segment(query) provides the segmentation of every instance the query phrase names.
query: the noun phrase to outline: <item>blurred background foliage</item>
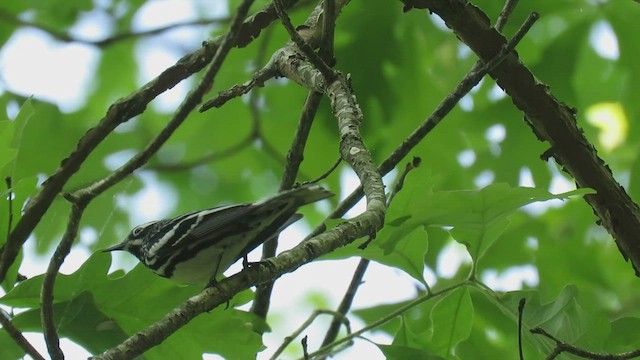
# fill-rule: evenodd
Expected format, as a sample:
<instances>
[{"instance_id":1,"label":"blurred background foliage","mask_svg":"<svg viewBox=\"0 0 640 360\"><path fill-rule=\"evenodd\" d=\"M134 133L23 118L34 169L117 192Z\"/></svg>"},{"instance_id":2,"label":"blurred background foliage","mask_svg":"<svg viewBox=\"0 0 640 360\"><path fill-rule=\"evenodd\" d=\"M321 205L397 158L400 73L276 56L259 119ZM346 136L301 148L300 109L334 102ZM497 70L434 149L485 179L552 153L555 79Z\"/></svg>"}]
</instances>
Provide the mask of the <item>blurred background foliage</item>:
<instances>
[{"instance_id":1,"label":"blurred background foliage","mask_svg":"<svg viewBox=\"0 0 640 360\"><path fill-rule=\"evenodd\" d=\"M416 349L449 358L517 358L513 315L520 297L529 299L531 325L546 324L564 339L596 351L622 351L637 347L640 336L640 293L630 265L625 263L612 238L596 224L596 217L585 202L577 198L549 203L512 214L509 225L485 255L478 276L485 281L489 273L502 276L526 265L534 269L535 279L504 295L470 287L453 291L440 300L427 301L379 330L392 337L395 348L380 347L388 358L408 357ZM0 165L3 177L12 176L15 196L13 225L20 218L19 207L74 148L79 138L102 118L111 104L159 74L146 69L160 47L177 59L197 49L202 41L225 32L229 14L240 1L213 1L224 10L212 13L212 2L193 1L197 19L216 19L206 26L193 26L194 31L183 33L187 27L142 37L133 36L102 47L62 38L97 40L140 30L140 15L154 0L69 1L8 1L0 4L0 59L8 59L10 46L29 30L60 47L82 46L94 54L95 62L83 65L89 76L77 95L77 105L65 105L36 91L24 92L11 82L7 64L0 71ZM122 239L131 227L151 216L171 216L224 203L249 201L275 193L307 91L288 81L280 79L266 83L255 95L233 100L221 108L190 116L148 165L92 202L82 220L83 233L76 246L88 255ZM503 33L510 37L532 10L540 13L540 19L517 48L522 60L557 98L578 110L578 123L620 182L636 200L640 198L639 182L640 108L640 45L638 41L640 4L625 0L521 1ZM377 161L382 160L422 122L469 70L477 58L434 16L423 10L403 13L400 1L351 1L338 17L335 44L336 68L350 75L364 115L362 134ZM573 182L554 162L539 159L547 145L538 141L517 110L488 77L410 154L422 158L421 170L407 179L409 187L430 187L434 192L481 188L494 183L535 187L557 193L571 190ZM107 278L108 256L96 252L75 273L58 281L56 312L74 326L61 327L60 332L91 352L100 352L146 326L198 289L179 288L138 268L123 277L121 271ZM92 154L64 189L71 192L105 176L145 146L167 123L178 102L195 79L188 79L137 117L120 126ZM173 336L171 349L190 358L202 352L214 352L229 358L245 358L263 349L262 342L244 323L258 321L245 312L215 310ZM211 95L247 79L289 38L277 21L249 46L232 51L214 85ZM313 127L298 180L310 180L324 173L338 158L338 130L325 98ZM429 243L421 251L434 290L465 280L470 266L463 263L451 278L441 275L436 265L452 242L448 229L430 227L420 238ZM60 197L54 202L28 242L39 256L51 253L65 230L70 205ZM29 310L16 316L15 324L27 331L39 332L38 299L40 278L34 276L3 297L2 305ZM464 323L454 350L438 348L437 329L445 311L451 311ZM16 55L42 84L51 82L48 75L69 64L59 63L38 70L42 55L37 48ZM232 340L246 345L239 354L201 334L208 326L224 326ZM323 182L336 193L347 194L349 168L343 165ZM355 314L367 323L379 318L402 302L360 309ZM4 332L0 332L0 357L9 359L23 355ZM537 359L551 344L528 334L527 350ZM479 0L474 3L495 20L503 4L492 0ZM160 213L156 203L135 202L151 185L163 200ZM316 4L304 1L290 13L298 25ZM305 208L306 221L314 225L322 220L327 208ZM7 234L8 214L4 203L0 210L0 234ZM239 145L247 144L231 155L207 162L208 157ZM101 29L99 37L81 31L94 20ZM234 306L251 300L248 294L234 298ZM148 352L147 358L167 358L160 350ZM125 310L135 306L137 319ZM101 320L81 325L89 317ZM24 255L22 267L33 260ZM429 202L413 199L426 208ZM254 10L268 2L257 1ZM127 288L137 290L127 298Z\"/></svg>"}]
</instances>

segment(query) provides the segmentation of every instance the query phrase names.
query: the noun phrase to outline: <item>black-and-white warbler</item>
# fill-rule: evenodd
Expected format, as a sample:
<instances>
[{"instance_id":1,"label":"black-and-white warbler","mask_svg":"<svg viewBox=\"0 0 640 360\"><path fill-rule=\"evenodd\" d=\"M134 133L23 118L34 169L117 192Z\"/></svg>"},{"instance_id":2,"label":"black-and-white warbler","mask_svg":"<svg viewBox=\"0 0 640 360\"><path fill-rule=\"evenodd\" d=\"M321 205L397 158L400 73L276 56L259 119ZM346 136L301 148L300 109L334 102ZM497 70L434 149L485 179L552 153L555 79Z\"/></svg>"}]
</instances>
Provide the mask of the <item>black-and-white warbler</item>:
<instances>
[{"instance_id":1,"label":"black-and-white warbler","mask_svg":"<svg viewBox=\"0 0 640 360\"><path fill-rule=\"evenodd\" d=\"M276 236L285 228L303 216L295 212L299 207L333 196L331 192L317 185L304 185L258 202L224 206L189 213L170 219L155 221L140 225L134 228L123 242L104 250L109 251L121 250L127 251L135 256L146 266L158 275L186 284L201 284L213 279L262 243Z\"/></svg>"}]
</instances>

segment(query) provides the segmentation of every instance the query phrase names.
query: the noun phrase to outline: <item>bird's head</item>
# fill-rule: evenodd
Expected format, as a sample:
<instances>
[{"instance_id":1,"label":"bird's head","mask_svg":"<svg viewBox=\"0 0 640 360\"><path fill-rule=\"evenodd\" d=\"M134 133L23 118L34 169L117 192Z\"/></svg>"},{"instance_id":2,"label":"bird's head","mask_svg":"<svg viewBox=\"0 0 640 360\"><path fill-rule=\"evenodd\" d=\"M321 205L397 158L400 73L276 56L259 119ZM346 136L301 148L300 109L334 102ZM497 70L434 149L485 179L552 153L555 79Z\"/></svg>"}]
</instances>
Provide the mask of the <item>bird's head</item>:
<instances>
[{"instance_id":1,"label":"bird's head","mask_svg":"<svg viewBox=\"0 0 640 360\"><path fill-rule=\"evenodd\" d=\"M103 252L120 251L126 251L134 255L139 258L141 257L141 250L144 244L148 239L152 232L157 221L147 223L134 227L130 232L124 241L120 243L103 250Z\"/></svg>"}]
</instances>

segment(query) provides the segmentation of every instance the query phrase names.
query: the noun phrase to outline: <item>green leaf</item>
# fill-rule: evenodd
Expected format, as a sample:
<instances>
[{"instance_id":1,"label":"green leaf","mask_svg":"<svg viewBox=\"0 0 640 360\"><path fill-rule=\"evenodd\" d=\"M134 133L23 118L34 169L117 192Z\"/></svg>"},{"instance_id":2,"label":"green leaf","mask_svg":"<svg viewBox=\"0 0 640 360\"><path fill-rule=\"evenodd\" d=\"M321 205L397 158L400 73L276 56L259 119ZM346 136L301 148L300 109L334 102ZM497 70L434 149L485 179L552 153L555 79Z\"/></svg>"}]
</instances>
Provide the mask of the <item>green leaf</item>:
<instances>
[{"instance_id":1,"label":"green leaf","mask_svg":"<svg viewBox=\"0 0 640 360\"><path fill-rule=\"evenodd\" d=\"M388 345L376 344L383 353L386 359L401 360L409 359L422 360L441 360L446 358L431 354L426 351L419 349L406 346L398 345Z\"/></svg>"},{"instance_id":2,"label":"green leaf","mask_svg":"<svg viewBox=\"0 0 640 360\"><path fill-rule=\"evenodd\" d=\"M69 301L58 303L53 306L54 320L58 332L61 337L67 337L82 346L93 354L99 353L124 341L128 336L118 325L107 317L95 306L91 294L84 292ZM34 331L38 332L42 330L40 312L39 308L21 313L15 317L14 324L23 331Z\"/></svg>"},{"instance_id":3,"label":"green leaf","mask_svg":"<svg viewBox=\"0 0 640 360\"><path fill-rule=\"evenodd\" d=\"M10 267L7 272L7 274L4 280L1 285L5 292L10 291L14 286L18 277L18 272L23 260L24 260L24 255L23 251L20 251L14 262Z\"/></svg>"},{"instance_id":4,"label":"green leaf","mask_svg":"<svg viewBox=\"0 0 640 360\"><path fill-rule=\"evenodd\" d=\"M222 306L197 317L162 343L144 354L147 359L185 358L199 358L203 352L219 354L226 358L250 358L263 349L261 338L255 329L264 327L263 323L252 315L231 307L247 302L246 292L240 294L230 301L229 310ZM157 276L140 264L124 276L110 280L106 283L102 283L93 290L96 306L119 326L129 335L142 330L164 317L167 313L201 290L200 286L180 286L169 280ZM240 348L237 344L243 344Z\"/></svg>"},{"instance_id":5,"label":"green leaf","mask_svg":"<svg viewBox=\"0 0 640 360\"><path fill-rule=\"evenodd\" d=\"M611 331L605 342L605 347L608 352L624 352L631 351L634 349L640 348L640 338L638 335L638 329L640 329L640 317L622 317L611 322Z\"/></svg>"},{"instance_id":6,"label":"green leaf","mask_svg":"<svg viewBox=\"0 0 640 360\"><path fill-rule=\"evenodd\" d=\"M403 306L409 301L403 302L379 305L363 309L354 309L353 313L367 323L375 321L385 316ZM378 331L381 331L391 336L395 336L401 323L400 317L396 317L377 328Z\"/></svg>"},{"instance_id":7,"label":"green leaf","mask_svg":"<svg viewBox=\"0 0 640 360\"><path fill-rule=\"evenodd\" d=\"M468 288L464 287L453 291L449 293L437 302L431 311L430 318L432 326L431 331L431 338L426 347L436 354L446 358L450 358L454 355L456 345L469 337L473 321L474 312Z\"/></svg>"},{"instance_id":8,"label":"green leaf","mask_svg":"<svg viewBox=\"0 0 640 360\"><path fill-rule=\"evenodd\" d=\"M20 347L16 343L9 335L3 327L0 331L0 358L5 359L18 359L24 357L25 351Z\"/></svg>"},{"instance_id":9,"label":"green leaf","mask_svg":"<svg viewBox=\"0 0 640 360\"><path fill-rule=\"evenodd\" d=\"M23 132L30 118L36 113L32 103L32 99L28 98L22 105L14 121L0 121L0 144L6 144L6 147L2 147L0 153L0 169L3 169L3 177L11 176L15 182L21 179L15 177L15 164L13 164L22 146Z\"/></svg>"},{"instance_id":10,"label":"green leaf","mask_svg":"<svg viewBox=\"0 0 640 360\"><path fill-rule=\"evenodd\" d=\"M543 336L530 334L528 330L539 326L555 337L573 345L598 351L602 350L603 341L609 334L611 327L610 321L606 317L603 311L585 307L579 303L578 289L574 286L569 285L551 301L545 302L540 300L538 292L534 290L510 292L500 299L498 307L516 323L518 303L523 296L526 300L523 316L524 334L526 340L543 352L548 353L552 347L552 342ZM492 298L491 294L487 293L488 298Z\"/></svg>"},{"instance_id":11,"label":"green leaf","mask_svg":"<svg viewBox=\"0 0 640 360\"><path fill-rule=\"evenodd\" d=\"M14 121L5 120L0 122L0 143L2 146L0 153L0 169L5 167L15 159L17 151L11 144L14 133ZM4 176L7 172L5 169L3 173Z\"/></svg>"},{"instance_id":12,"label":"green leaf","mask_svg":"<svg viewBox=\"0 0 640 360\"><path fill-rule=\"evenodd\" d=\"M54 292L55 302L64 302L69 301L85 292L103 288L109 281L105 276L111 264L111 259L109 255L105 253L95 253L76 271L71 275L57 274ZM9 306L23 308L38 308L40 304L40 293L44 275L39 275L22 282L11 291L0 299L0 303Z\"/></svg>"},{"instance_id":13,"label":"green leaf","mask_svg":"<svg viewBox=\"0 0 640 360\"><path fill-rule=\"evenodd\" d=\"M390 206L389 224L401 221L402 225L390 230L391 234L383 240L384 246L389 252L394 248L393 243L407 234L411 233L412 228L425 226L452 227L450 231L455 240L465 245L476 264L503 232L509 223L509 216L521 207L530 203L593 193L591 189L580 189L556 195L552 194L542 189L522 187L512 187L503 183L493 184L480 190L433 191L430 180L427 184L410 184L410 189L400 192L396 198L401 199L401 216L391 213L395 203Z\"/></svg>"},{"instance_id":14,"label":"green leaf","mask_svg":"<svg viewBox=\"0 0 640 360\"><path fill-rule=\"evenodd\" d=\"M127 337L159 320L167 313L201 290L198 286L180 286L169 280L159 277L141 265L123 276L112 280L105 276L110 264L110 254L100 252L91 256L77 271L70 275L58 275L54 293L55 303L54 308L56 324L69 337L94 353L99 353L120 342ZM160 345L144 354L147 359L182 358L192 358L200 356L204 352L216 353L229 358L237 357L246 358L253 356L264 347L255 329L265 329L265 324L254 316L242 311L220 307L208 313L199 316ZM42 275L24 281L10 292L0 299L0 303L13 307L32 308L25 312L21 324L34 331L39 331L39 304ZM229 306L241 305L249 300L246 291L233 298ZM92 337L105 335L104 341L91 341ZM244 344L241 348L236 347L238 343ZM86 328L97 329L90 332Z\"/></svg>"},{"instance_id":15,"label":"green leaf","mask_svg":"<svg viewBox=\"0 0 640 360\"><path fill-rule=\"evenodd\" d=\"M376 238L363 249L358 248L363 242L359 240L355 241L347 246L338 249L322 257L321 260L338 259L342 259L355 256L367 259L402 270L421 283L427 285L423 276L424 268L424 257L426 253L428 245L427 233L423 227L409 227L393 229L389 224ZM393 251L382 247L386 244L390 244L387 240L393 237L398 237L394 240L393 247Z\"/></svg>"},{"instance_id":16,"label":"green leaf","mask_svg":"<svg viewBox=\"0 0 640 360\"><path fill-rule=\"evenodd\" d=\"M404 316L402 316L400 326L398 332L394 335L393 345L399 345L403 346L416 348L420 344L415 340L419 337L410 327Z\"/></svg>"}]
</instances>

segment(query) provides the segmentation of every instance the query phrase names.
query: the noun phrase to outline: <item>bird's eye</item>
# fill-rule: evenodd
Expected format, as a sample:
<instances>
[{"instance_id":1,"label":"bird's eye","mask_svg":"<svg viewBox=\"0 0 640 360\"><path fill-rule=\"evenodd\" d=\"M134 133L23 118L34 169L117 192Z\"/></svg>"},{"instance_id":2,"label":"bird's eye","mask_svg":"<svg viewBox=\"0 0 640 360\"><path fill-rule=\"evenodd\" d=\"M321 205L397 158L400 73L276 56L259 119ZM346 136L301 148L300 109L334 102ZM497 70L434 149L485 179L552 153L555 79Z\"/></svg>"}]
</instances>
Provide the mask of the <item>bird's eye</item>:
<instances>
[{"instance_id":1,"label":"bird's eye","mask_svg":"<svg viewBox=\"0 0 640 360\"><path fill-rule=\"evenodd\" d=\"M156 223L156 221L152 221L147 223L141 224L132 229L130 233L129 238L138 238L152 225Z\"/></svg>"},{"instance_id":2,"label":"bird's eye","mask_svg":"<svg viewBox=\"0 0 640 360\"><path fill-rule=\"evenodd\" d=\"M140 235L144 229L146 227L140 226L133 228L132 232L132 235L136 237Z\"/></svg>"}]
</instances>

